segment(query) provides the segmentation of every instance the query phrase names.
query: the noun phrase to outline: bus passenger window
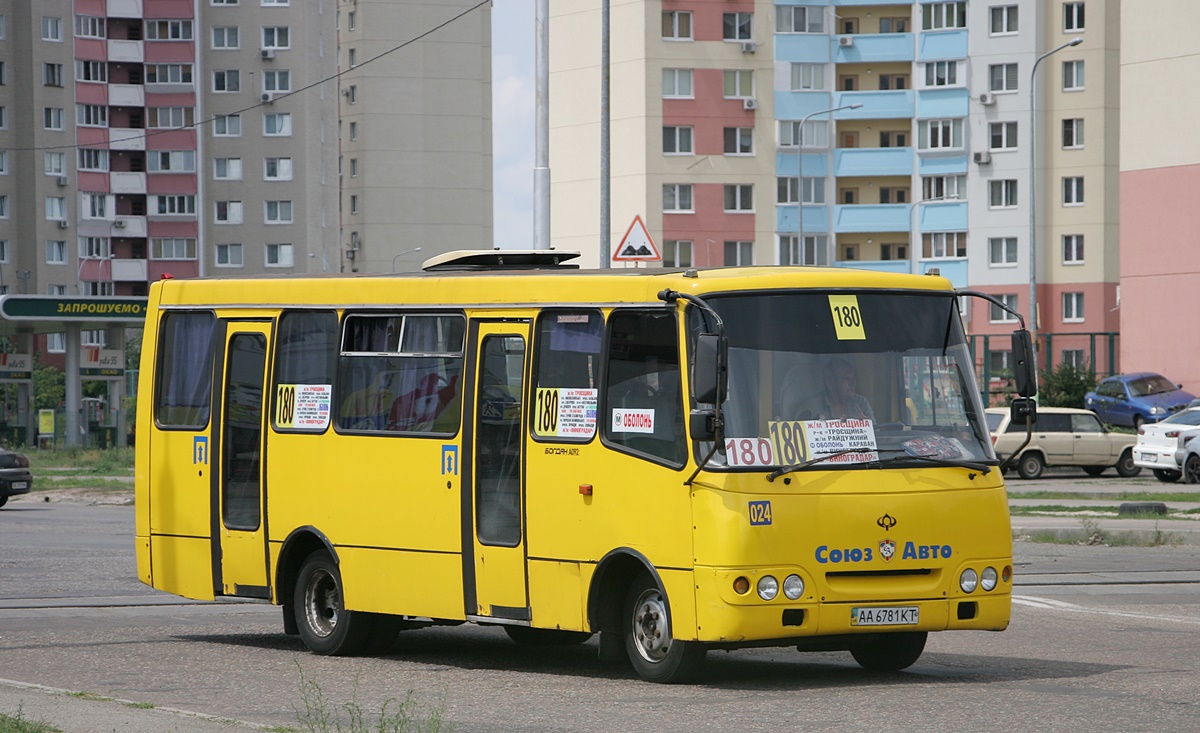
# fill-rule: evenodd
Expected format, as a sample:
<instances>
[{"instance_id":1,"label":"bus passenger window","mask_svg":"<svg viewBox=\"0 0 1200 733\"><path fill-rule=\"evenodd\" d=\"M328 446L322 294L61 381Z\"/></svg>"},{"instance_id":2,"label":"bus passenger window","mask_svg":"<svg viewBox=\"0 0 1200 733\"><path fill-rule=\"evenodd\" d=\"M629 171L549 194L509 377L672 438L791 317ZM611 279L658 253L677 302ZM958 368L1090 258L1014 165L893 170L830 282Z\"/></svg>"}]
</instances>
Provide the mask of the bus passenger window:
<instances>
[{"instance_id":1,"label":"bus passenger window","mask_svg":"<svg viewBox=\"0 0 1200 733\"><path fill-rule=\"evenodd\" d=\"M677 334L674 313L641 311L615 311L609 318L609 345L603 421L606 440L635 452L642 453L673 463L682 464L686 458L686 450Z\"/></svg>"},{"instance_id":2,"label":"bus passenger window","mask_svg":"<svg viewBox=\"0 0 1200 733\"><path fill-rule=\"evenodd\" d=\"M192 313L168 313L163 320L156 381L156 419L160 426L202 428L208 424L211 404L213 355L214 351L212 342L216 320L211 312Z\"/></svg>"},{"instance_id":3,"label":"bus passenger window","mask_svg":"<svg viewBox=\"0 0 1200 733\"><path fill-rule=\"evenodd\" d=\"M535 387L536 403L533 413L533 433L537 438L557 440L589 440L595 435L597 416L599 367L602 342L603 318L599 311L546 311L539 317L537 329L537 362L535 368Z\"/></svg>"}]
</instances>

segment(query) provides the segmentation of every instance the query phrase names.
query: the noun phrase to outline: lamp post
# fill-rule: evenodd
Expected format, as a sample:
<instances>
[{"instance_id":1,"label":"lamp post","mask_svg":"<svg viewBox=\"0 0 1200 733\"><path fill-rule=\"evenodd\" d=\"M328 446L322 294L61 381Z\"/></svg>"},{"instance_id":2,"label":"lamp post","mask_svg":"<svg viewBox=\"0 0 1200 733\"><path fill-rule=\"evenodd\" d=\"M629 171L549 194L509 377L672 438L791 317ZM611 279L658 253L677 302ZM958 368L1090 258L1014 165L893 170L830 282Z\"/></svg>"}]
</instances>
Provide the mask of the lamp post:
<instances>
[{"instance_id":1,"label":"lamp post","mask_svg":"<svg viewBox=\"0 0 1200 733\"><path fill-rule=\"evenodd\" d=\"M411 249L403 251L395 255L392 260L392 267L391 271L396 273L396 265L398 258L408 254L416 253L421 251L421 247L416 247Z\"/></svg>"},{"instance_id":2,"label":"lamp post","mask_svg":"<svg viewBox=\"0 0 1200 733\"><path fill-rule=\"evenodd\" d=\"M1032 356L1035 367L1037 362L1036 358L1037 344L1036 336L1038 324L1036 286L1036 190L1035 151L1036 129L1035 84L1037 67L1045 58L1066 48L1079 45L1083 41L1082 37L1077 37L1037 57L1032 67L1030 75L1030 119L1029 142L1030 156L1029 207L1029 329L1031 333L1034 354Z\"/></svg>"},{"instance_id":3,"label":"lamp post","mask_svg":"<svg viewBox=\"0 0 1200 733\"><path fill-rule=\"evenodd\" d=\"M308 258L315 259L319 257L322 265L322 273L328 273L328 264L326 256L323 252L317 253L310 253L308 254Z\"/></svg>"},{"instance_id":4,"label":"lamp post","mask_svg":"<svg viewBox=\"0 0 1200 733\"><path fill-rule=\"evenodd\" d=\"M797 233L798 237L797 246L802 253L804 247L803 236L803 181L802 170L804 126L811 117L848 109L857 109L862 107L862 103L855 103L817 111L808 114L802 117L798 126L797 137L797 148L798 154L797 171L798 175L797 188Z\"/></svg>"},{"instance_id":5,"label":"lamp post","mask_svg":"<svg viewBox=\"0 0 1200 733\"><path fill-rule=\"evenodd\" d=\"M920 258L919 254L921 243L920 234L916 220L916 212L921 205L930 203L959 200L958 194L945 194L940 196L912 202L910 209L910 271L915 275L917 271L917 263Z\"/></svg>"}]
</instances>

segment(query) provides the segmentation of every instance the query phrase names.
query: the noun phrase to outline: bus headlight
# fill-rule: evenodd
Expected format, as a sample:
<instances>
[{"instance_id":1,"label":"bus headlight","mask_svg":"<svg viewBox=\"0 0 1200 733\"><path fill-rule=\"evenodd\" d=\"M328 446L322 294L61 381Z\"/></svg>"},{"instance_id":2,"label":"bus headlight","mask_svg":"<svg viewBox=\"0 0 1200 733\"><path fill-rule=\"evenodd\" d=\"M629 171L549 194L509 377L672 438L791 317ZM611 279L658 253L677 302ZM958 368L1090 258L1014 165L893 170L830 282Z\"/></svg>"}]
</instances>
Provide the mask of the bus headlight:
<instances>
[{"instance_id":1,"label":"bus headlight","mask_svg":"<svg viewBox=\"0 0 1200 733\"><path fill-rule=\"evenodd\" d=\"M759 579L757 586L758 595L764 600L768 601L772 600L777 596L779 589L778 581L773 576L767 575Z\"/></svg>"},{"instance_id":2,"label":"bus headlight","mask_svg":"<svg viewBox=\"0 0 1200 733\"><path fill-rule=\"evenodd\" d=\"M978 585L979 578L977 573L973 569L967 568L960 574L960 588L966 593L970 593L974 591Z\"/></svg>"},{"instance_id":3,"label":"bus headlight","mask_svg":"<svg viewBox=\"0 0 1200 733\"><path fill-rule=\"evenodd\" d=\"M991 591L996 587L998 579L998 573L994 568L989 566L984 569L981 578L981 586L984 591Z\"/></svg>"},{"instance_id":4,"label":"bus headlight","mask_svg":"<svg viewBox=\"0 0 1200 733\"><path fill-rule=\"evenodd\" d=\"M797 600L804 594L804 581L797 575L793 574L786 577L783 586L784 593L787 598L791 600Z\"/></svg>"}]
</instances>

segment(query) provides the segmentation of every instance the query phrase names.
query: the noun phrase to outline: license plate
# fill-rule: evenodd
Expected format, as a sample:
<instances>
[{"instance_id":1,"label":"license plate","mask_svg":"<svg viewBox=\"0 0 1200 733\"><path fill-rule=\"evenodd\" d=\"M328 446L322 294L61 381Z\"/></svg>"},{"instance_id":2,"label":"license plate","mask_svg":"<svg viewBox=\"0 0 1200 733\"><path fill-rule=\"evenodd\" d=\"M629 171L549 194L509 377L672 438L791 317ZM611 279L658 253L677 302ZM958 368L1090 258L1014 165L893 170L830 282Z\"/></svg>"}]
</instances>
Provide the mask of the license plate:
<instances>
[{"instance_id":1,"label":"license plate","mask_svg":"<svg viewBox=\"0 0 1200 733\"><path fill-rule=\"evenodd\" d=\"M919 621L919 607L864 607L851 609L851 626L880 626L903 625L916 625Z\"/></svg>"},{"instance_id":2,"label":"license plate","mask_svg":"<svg viewBox=\"0 0 1200 733\"><path fill-rule=\"evenodd\" d=\"M11 486L14 489L24 489L28 487L27 482L22 481L20 482L12 482Z\"/></svg>"},{"instance_id":3,"label":"license plate","mask_svg":"<svg viewBox=\"0 0 1200 733\"><path fill-rule=\"evenodd\" d=\"M1142 460L1146 462L1157 462L1157 456L1153 454L1149 454L1143 453L1142 456Z\"/></svg>"}]
</instances>

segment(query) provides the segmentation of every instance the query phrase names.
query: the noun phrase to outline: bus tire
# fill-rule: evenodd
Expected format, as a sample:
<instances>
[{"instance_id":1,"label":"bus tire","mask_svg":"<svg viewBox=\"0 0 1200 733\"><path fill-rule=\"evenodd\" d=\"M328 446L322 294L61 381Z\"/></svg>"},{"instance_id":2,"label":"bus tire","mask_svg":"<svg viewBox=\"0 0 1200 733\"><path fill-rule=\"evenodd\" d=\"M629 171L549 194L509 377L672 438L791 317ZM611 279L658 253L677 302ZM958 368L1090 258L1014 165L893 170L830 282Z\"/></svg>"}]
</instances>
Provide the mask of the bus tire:
<instances>
[{"instance_id":1,"label":"bus tire","mask_svg":"<svg viewBox=\"0 0 1200 733\"><path fill-rule=\"evenodd\" d=\"M327 551L319 550L309 555L302 565L296 584L293 605L300 637L304 643L312 652L323 655L346 656L360 652L369 637L372 618L370 614L346 610L344 604L344 591L338 566Z\"/></svg>"},{"instance_id":2,"label":"bus tire","mask_svg":"<svg viewBox=\"0 0 1200 733\"><path fill-rule=\"evenodd\" d=\"M512 641L521 646L530 646L534 647L575 645L583 643L590 639L592 635L590 632L555 629L547 629L524 626L504 625L504 630Z\"/></svg>"},{"instance_id":3,"label":"bus tire","mask_svg":"<svg viewBox=\"0 0 1200 733\"><path fill-rule=\"evenodd\" d=\"M637 674L645 681L668 684L688 682L700 671L706 650L700 643L673 639L666 596L650 574L643 572L634 579L626 595L624 636L627 654Z\"/></svg>"},{"instance_id":4,"label":"bus tire","mask_svg":"<svg viewBox=\"0 0 1200 733\"><path fill-rule=\"evenodd\" d=\"M927 632L884 633L877 637L855 645L850 650L855 661L864 669L876 672L892 672L902 670L914 664L922 654L927 638Z\"/></svg>"}]
</instances>

